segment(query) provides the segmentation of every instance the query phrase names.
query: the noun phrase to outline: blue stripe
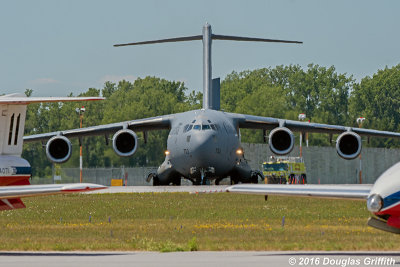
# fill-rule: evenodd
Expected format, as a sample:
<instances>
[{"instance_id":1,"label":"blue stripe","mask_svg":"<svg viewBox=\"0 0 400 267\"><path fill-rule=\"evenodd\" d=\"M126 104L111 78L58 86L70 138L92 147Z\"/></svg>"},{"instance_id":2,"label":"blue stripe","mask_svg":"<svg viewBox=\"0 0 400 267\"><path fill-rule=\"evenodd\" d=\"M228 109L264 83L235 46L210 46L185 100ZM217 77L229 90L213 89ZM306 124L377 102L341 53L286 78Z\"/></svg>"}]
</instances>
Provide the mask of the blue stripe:
<instances>
[{"instance_id":1,"label":"blue stripe","mask_svg":"<svg viewBox=\"0 0 400 267\"><path fill-rule=\"evenodd\" d=\"M31 167L14 167L16 170L16 175L22 175L27 174L27 175L29 174L30 176L31 172Z\"/></svg>"},{"instance_id":2,"label":"blue stripe","mask_svg":"<svg viewBox=\"0 0 400 267\"><path fill-rule=\"evenodd\" d=\"M400 191L397 192L392 194L388 196L383 199L383 208L386 208L393 205L394 204L400 201Z\"/></svg>"}]
</instances>

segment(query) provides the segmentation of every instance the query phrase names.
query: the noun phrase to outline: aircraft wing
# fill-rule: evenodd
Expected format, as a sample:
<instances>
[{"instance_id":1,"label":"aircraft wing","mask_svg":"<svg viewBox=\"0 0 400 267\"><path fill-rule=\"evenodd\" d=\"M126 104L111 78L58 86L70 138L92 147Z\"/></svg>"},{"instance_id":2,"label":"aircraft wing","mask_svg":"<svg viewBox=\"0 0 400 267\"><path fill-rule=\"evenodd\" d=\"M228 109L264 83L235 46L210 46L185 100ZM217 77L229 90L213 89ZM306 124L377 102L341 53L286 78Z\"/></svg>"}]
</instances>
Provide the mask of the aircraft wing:
<instances>
[{"instance_id":1,"label":"aircraft wing","mask_svg":"<svg viewBox=\"0 0 400 267\"><path fill-rule=\"evenodd\" d=\"M24 104L24 105L32 103L53 102L62 102L83 101L92 101L103 100L106 98L100 97L28 97L22 94L10 94L6 95L0 96L0 104Z\"/></svg>"},{"instance_id":2,"label":"aircraft wing","mask_svg":"<svg viewBox=\"0 0 400 267\"><path fill-rule=\"evenodd\" d=\"M7 199L14 198L35 196L42 195L60 194L71 193L84 192L102 189L108 188L105 186L96 184L84 183L75 183L73 184L56 184L34 185L10 186L4 186L0 187L0 199Z\"/></svg>"},{"instance_id":3,"label":"aircraft wing","mask_svg":"<svg viewBox=\"0 0 400 267\"><path fill-rule=\"evenodd\" d=\"M400 138L400 133L368 129L360 128L356 128L337 125L330 125L326 124L312 123L267 117L249 115L243 114L227 113L232 117L238 122L239 128L259 129L263 129L270 130L277 127L281 126L289 128L291 130L299 132L312 132L316 133L339 134L350 130L360 135L364 136L387 137L393 137Z\"/></svg>"},{"instance_id":4,"label":"aircraft wing","mask_svg":"<svg viewBox=\"0 0 400 267\"><path fill-rule=\"evenodd\" d=\"M84 183L76 183L74 184L57 184L35 185L9 186L4 186L0 187L0 211L4 210L8 210L24 208L26 207L20 198L23 197L28 197L44 195L62 194L84 192L102 189L104 189L108 187L96 184Z\"/></svg>"},{"instance_id":5,"label":"aircraft wing","mask_svg":"<svg viewBox=\"0 0 400 267\"><path fill-rule=\"evenodd\" d=\"M24 142L45 141L56 135L62 135L69 138L78 137L89 136L104 135L111 134L115 132L124 128L130 129L134 131L143 131L156 130L169 129L171 124L171 120L173 117L173 115L163 115L165 116L160 116L141 119L121 122L102 125L83 128L74 129L62 131L26 136L23 138Z\"/></svg>"},{"instance_id":6,"label":"aircraft wing","mask_svg":"<svg viewBox=\"0 0 400 267\"><path fill-rule=\"evenodd\" d=\"M326 185L316 184L296 185L276 184L239 184L228 187L226 190L227 192L236 193L248 194L271 195L294 196L320 197L325 198L332 198L355 199L366 200L373 185L360 185L356 184L338 185L332 185L324 184Z\"/></svg>"}]
</instances>

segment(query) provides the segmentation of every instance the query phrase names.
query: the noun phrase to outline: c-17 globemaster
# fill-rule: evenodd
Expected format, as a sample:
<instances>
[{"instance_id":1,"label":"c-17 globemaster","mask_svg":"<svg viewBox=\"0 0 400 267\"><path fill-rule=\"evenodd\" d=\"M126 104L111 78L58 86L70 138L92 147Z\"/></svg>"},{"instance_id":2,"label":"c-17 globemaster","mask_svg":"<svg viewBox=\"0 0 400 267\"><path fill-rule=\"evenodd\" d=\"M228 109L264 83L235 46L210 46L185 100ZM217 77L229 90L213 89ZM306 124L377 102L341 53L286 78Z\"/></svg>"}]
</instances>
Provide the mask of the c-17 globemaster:
<instances>
[{"instance_id":1,"label":"c-17 globemaster","mask_svg":"<svg viewBox=\"0 0 400 267\"><path fill-rule=\"evenodd\" d=\"M212 33L210 24L205 24L202 35L120 44L114 46L124 46L202 40L203 44L203 108L198 110L103 125L28 136L24 137L24 142L39 141L47 141L46 148L46 154L51 161L58 163L66 162L71 157L71 144L68 138L81 138L85 136L104 135L108 141L108 135L113 134L112 143L114 151L120 156L132 156L138 148L138 135L134 132L142 132L146 143L148 131L166 129L170 130L167 141L167 149L165 159L156 172L149 175L148 180L153 179L153 185L180 185L182 178L190 179L194 184L205 184L214 178L217 185L224 177L230 177L232 183L257 183L258 177L263 175L260 171L251 169L244 156L240 140L240 128L258 129L263 132L266 140L266 131L270 130L268 141L271 151L278 155L284 155L290 153L294 146L294 136L292 131L339 134L336 143L337 153L344 159L355 159L361 152L361 135L370 136L393 137L400 137L399 133L314 123L307 123L289 120L224 112L220 110L220 78L212 79L211 56L211 45L213 40L268 42L298 44L303 42L259 38L217 35Z\"/></svg>"}]
</instances>

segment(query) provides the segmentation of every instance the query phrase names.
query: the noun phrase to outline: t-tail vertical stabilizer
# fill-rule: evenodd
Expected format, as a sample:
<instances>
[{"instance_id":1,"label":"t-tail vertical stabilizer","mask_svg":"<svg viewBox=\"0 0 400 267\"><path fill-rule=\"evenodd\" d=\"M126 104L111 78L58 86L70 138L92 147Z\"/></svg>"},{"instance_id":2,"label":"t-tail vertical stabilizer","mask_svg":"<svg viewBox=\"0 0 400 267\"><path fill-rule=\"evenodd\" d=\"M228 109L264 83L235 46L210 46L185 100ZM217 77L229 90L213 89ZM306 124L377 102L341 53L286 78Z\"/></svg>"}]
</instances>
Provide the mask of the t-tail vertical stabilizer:
<instances>
[{"instance_id":1,"label":"t-tail vertical stabilizer","mask_svg":"<svg viewBox=\"0 0 400 267\"><path fill-rule=\"evenodd\" d=\"M116 47L122 46L137 45L151 44L171 42L177 42L198 40L202 40L203 44L203 109L207 109L220 110L220 93L219 78L212 79L212 67L211 52L212 40L246 41L259 42L289 43L301 44L302 42L297 41L293 41L270 39L247 37L232 36L220 35L212 34L211 25L206 23L203 28L203 34L201 35L163 39L149 41L135 42L131 43L119 44L113 45ZM219 80L217 85L217 79Z\"/></svg>"}]
</instances>

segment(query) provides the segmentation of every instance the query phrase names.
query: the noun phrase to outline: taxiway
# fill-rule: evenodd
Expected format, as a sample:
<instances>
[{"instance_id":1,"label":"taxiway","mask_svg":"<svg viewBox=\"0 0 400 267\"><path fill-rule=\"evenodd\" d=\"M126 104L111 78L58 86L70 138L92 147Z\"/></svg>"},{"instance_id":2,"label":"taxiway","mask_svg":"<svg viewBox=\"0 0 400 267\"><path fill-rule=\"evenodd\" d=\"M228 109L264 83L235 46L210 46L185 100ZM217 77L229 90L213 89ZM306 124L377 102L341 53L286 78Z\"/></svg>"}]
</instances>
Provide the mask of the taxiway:
<instances>
[{"instance_id":1,"label":"taxiway","mask_svg":"<svg viewBox=\"0 0 400 267\"><path fill-rule=\"evenodd\" d=\"M20 267L24 266L37 267L57 266L61 267L68 266L102 267L119 266L162 266L167 267L171 266L176 267L185 266L206 266L210 267L215 266L228 266L232 267L241 266L263 267L268 266L400 266L400 252L293 252L244 252L228 251L226 252L174 252L170 253L148 252L0 252L0 266L7 266ZM314 265L310 265L310 260L314 260ZM315 264L317 258L319 263Z\"/></svg>"}]
</instances>

